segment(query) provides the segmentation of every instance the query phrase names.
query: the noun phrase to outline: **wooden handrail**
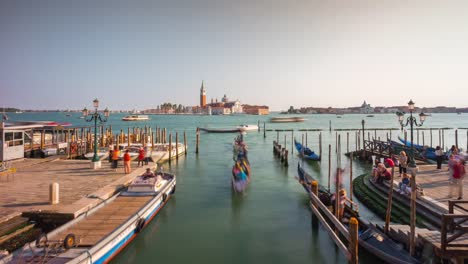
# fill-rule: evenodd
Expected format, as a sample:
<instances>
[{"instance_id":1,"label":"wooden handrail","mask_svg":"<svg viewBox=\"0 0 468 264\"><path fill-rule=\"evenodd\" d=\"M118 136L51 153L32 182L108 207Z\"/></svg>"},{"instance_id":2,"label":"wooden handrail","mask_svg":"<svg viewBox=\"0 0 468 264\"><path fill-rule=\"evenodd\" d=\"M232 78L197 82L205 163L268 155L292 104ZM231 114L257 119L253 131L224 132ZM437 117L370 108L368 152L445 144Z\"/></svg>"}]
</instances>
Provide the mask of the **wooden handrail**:
<instances>
[{"instance_id":1,"label":"wooden handrail","mask_svg":"<svg viewBox=\"0 0 468 264\"><path fill-rule=\"evenodd\" d=\"M468 233L468 226L462 225L464 223L468 220L468 215L452 214L442 214L441 239L441 248L442 252L446 251L447 247L451 245L449 244L454 241L463 235ZM459 247L468 247L468 244L458 243L453 245ZM448 209L453 211L453 207L454 203L451 203L452 207ZM459 221L455 220L459 219ZM449 204L450 206L450 201Z\"/></svg>"}]
</instances>

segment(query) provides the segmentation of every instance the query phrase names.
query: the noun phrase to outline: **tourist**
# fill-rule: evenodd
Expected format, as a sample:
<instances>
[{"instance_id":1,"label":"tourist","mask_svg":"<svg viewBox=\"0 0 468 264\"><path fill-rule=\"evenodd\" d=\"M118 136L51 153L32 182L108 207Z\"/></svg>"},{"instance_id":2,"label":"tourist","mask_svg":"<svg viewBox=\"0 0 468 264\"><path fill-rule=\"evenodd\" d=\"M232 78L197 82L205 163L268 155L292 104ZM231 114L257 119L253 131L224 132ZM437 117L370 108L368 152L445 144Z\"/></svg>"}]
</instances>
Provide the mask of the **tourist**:
<instances>
[{"instance_id":1,"label":"tourist","mask_svg":"<svg viewBox=\"0 0 468 264\"><path fill-rule=\"evenodd\" d=\"M120 156L120 152L117 147L115 147L112 154L112 169L113 167L114 171L117 171L118 165L118 161L120 157L118 156Z\"/></svg>"},{"instance_id":2,"label":"tourist","mask_svg":"<svg viewBox=\"0 0 468 264\"><path fill-rule=\"evenodd\" d=\"M403 175L401 174L407 172L407 168L408 158L405 152L406 151L401 151L398 157L399 163L399 176Z\"/></svg>"},{"instance_id":3,"label":"tourist","mask_svg":"<svg viewBox=\"0 0 468 264\"><path fill-rule=\"evenodd\" d=\"M454 161L452 164L452 180L450 186L450 192L449 197L452 198L453 196L454 190L455 192L458 188L458 198L456 199L461 200L463 197L463 179L465 175L464 161L457 159L453 159Z\"/></svg>"},{"instance_id":4,"label":"tourist","mask_svg":"<svg viewBox=\"0 0 468 264\"><path fill-rule=\"evenodd\" d=\"M145 160L145 165L148 165L151 158L151 152L150 148L147 147L149 146L145 146L144 151L145 149L145 157L144 162Z\"/></svg>"},{"instance_id":5,"label":"tourist","mask_svg":"<svg viewBox=\"0 0 468 264\"><path fill-rule=\"evenodd\" d=\"M129 150L126 150L124 156L123 155L124 165L124 170L125 174L129 174L131 170L131 158L129 152Z\"/></svg>"},{"instance_id":6,"label":"tourist","mask_svg":"<svg viewBox=\"0 0 468 264\"><path fill-rule=\"evenodd\" d=\"M374 166L372 172L372 180L375 182L377 182L378 178L380 175L379 171L378 170L379 165L381 162L376 158L374 162Z\"/></svg>"},{"instance_id":7,"label":"tourist","mask_svg":"<svg viewBox=\"0 0 468 264\"><path fill-rule=\"evenodd\" d=\"M379 164L377 168L377 174L378 176L376 180L377 183L383 183L384 180L389 181L391 180L391 174L388 170L383 163L379 163Z\"/></svg>"},{"instance_id":8,"label":"tourist","mask_svg":"<svg viewBox=\"0 0 468 264\"><path fill-rule=\"evenodd\" d=\"M339 202L338 206L339 206L338 212L338 216L340 220L342 220L344 215L344 211L346 204L346 202L348 202L352 203L347 196L346 190L344 189L340 189L338 193L339 197ZM335 207L335 201L336 197L334 193L331 198L331 202L333 207Z\"/></svg>"},{"instance_id":9,"label":"tourist","mask_svg":"<svg viewBox=\"0 0 468 264\"><path fill-rule=\"evenodd\" d=\"M150 168L147 168L145 173L142 176L144 180L148 179L149 178L155 177L154 173L152 172Z\"/></svg>"},{"instance_id":10,"label":"tourist","mask_svg":"<svg viewBox=\"0 0 468 264\"><path fill-rule=\"evenodd\" d=\"M453 168L456 163L455 155L451 154L449 156L448 163L447 161L448 165L448 169L449 173L448 178L450 184L451 184L453 172Z\"/></svg>"},{"instance_id":11,"label":"tourist","mask_svg":"<svg viewBox=\"0 0 468 264\"><path fill-rule=\"evenodd\" d=\"M394 163L394 167L398 167L399 169L400 163L398 157L398 156L393 154L392 157L392 159ZM401 175L400 176L401 178Z\"/></svg>"},{"instance_id":12,"label":"tourist","mask_svg":"<svg viewBox=\"0 0 468 264\"><path fill-rule=\"evenodd\" d=\"M410 188L410 177L407 173L403 173L403 177L401 181L398 186L398 192L401 194L408 194L407 189L409 186Z\"/></svg>"},{"instance_id":13,"label":"tourist","mask_svg":"<svg viewBox=\"0 0 468 264\"><path fill-rule=\"evenodd\" d=\"M144 151L143 147L140 147L139 151L138 160L138 168L140 165L141 162L141 166L144 166L145 151Z\"/></svg>"},{"instance_id":14,"label":"tourist","mask_svg":"<svg viewBox=\"0 0 468 264\"><path fill-rule=\"evenodd\" d=\"M113 159L112 160L113 154L113 150L111 147L109 150L108 162L111 163L112 163Z\"/></svg>"},{"instance_id":15,"label":"tourist","mask_svg":"<svg viewBox=\"0 0 468 264\"><path fill-rule=\"evenodd\" d=\"M441 146L437 146L435 150L436 159L437 163L437 169L441 169L442 162L444 158L444 154L441 148L439 147Z\"/></svg>"},{"instance_id":16,"label":"tourist","mask_svg":"<svg viewBox=\"0 0 468 264\"><path fill-rule=\"evenodd\" d=\"M453 144L449 151L451 153L449 154L458 155L459 153L459 152L458 148L454 145Z\"/></svg>"}]
</instances>

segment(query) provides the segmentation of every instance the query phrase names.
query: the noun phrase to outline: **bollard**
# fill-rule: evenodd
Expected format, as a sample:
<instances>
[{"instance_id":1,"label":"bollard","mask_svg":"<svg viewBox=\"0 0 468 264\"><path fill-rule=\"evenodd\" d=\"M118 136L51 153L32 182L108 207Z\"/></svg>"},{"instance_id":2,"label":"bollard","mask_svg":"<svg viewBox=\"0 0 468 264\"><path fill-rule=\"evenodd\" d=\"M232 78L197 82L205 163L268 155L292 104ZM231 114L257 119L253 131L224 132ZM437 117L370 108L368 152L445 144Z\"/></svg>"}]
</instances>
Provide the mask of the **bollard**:
<instances>
[{"instance_id":1,"label":"bollard","mask_svg":"<svg viewBox=\"0 0 468 264\"><path fill-rule=\"evenodd\" d=\"M349 221L349 237L348 250L350 257L349 263L353 264L357 264L358 262L358 221L355 217L351 217Z\"/></svg>"},{"instance_id":2,"label":"bollard","mask_svg":"<svg viewBox=\"0 0 468 264\"><path fill-rule=\"evenodd\" d=\"M49 198L50 204L54 205L59 203L59 184L57 183L51 183L49 186Z\"/></svg>"}]
</instances>

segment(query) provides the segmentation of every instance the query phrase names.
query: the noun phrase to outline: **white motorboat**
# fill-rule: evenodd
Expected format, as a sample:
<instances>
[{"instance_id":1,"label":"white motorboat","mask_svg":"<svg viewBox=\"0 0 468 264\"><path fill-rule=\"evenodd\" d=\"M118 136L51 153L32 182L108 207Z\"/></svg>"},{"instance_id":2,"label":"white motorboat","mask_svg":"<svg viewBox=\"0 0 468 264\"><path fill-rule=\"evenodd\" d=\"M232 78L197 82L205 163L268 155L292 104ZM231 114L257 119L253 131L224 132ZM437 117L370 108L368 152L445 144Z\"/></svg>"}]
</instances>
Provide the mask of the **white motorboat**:
<instances>
[{"instance_id":1,"label":"white motorboat","mask_svg":"<svg viewBox=\"0 0 468 264\"><path fill-rule=\"evenodd\" d=\"M256 125L252 125L244 124L239 126L236 128L240 131L250 131L257 130L260 128Z\"/></svg>"},{"instance_id":2,"label":"white motorboat","mask_svg":"<svg viewBox=\"0 0 468 264\"><path fill-rule=\"evenodd\" d=\"M144 121L149 120L149 116L147 115L130 115L123 117L122 120L125 121Z\"/></svg>"}]
</instances>

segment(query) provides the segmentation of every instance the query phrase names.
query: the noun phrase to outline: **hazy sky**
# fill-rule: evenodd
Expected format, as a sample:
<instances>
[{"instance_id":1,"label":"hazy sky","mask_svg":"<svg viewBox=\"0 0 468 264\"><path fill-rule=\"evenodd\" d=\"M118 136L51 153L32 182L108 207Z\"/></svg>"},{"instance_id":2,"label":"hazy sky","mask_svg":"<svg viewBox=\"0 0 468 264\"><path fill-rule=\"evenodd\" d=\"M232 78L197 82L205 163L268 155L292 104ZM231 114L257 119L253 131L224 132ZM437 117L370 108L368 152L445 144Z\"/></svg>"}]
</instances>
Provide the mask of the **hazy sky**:
<instances>
[{"instance_id":1,"label":"hazy sky","mask_svg":"<svg viewBox=\"0 0 468 264\"><path fill-rule=\"evenodd\" d=\"M461 107L468 107L468 1L346 0L339 1L325 0L241 0L161 1L147 0L127 1L105 0L54 1L50 0L1 0L0 5L0 105L29 109L80 109L85 106L90 107L94 98L99 98L103 107L114 109L141 109L150 108L167 101L189 105L198 105L201 80L205 80L208 100L226 95L231 99L239 99L243 103L269 105L272 110L286 109L291 105L329 107L358 106L365 100L373 106L404 105L411 98L420 106L447 105Z\"/></svg>"}]
</instances>

